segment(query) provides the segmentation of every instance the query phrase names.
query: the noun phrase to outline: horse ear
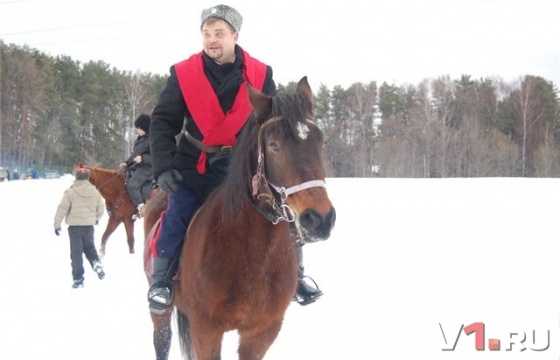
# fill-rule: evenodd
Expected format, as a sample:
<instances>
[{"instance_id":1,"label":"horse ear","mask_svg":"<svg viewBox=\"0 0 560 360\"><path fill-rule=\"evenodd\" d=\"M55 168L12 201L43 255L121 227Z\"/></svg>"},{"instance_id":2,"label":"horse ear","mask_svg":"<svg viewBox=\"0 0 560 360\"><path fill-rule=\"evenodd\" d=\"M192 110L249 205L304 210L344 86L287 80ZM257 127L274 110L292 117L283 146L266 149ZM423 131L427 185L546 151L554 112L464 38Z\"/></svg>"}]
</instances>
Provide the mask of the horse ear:
<instances>
[{"instance_id":1,"label":"horse ear","mask_svg":"<svg viewBox=\"0 0 560 360\"><path fill-rule=\"evenodd\" d=\"M301 95L305 101L307 101L310 108L313 108L313 94L310 86L307 80L307 76L304 76L298 83L296 91Z\"/></svg>"},{"instance_id":2,"label":"horse ear","mask_svg":"<svg viewBox=\"0 0 560 360\"><path fill-rule=\"evenodd\" d=\"M250 102L253 107L253 111L256 116L257 121L262 122L265 115L270 108L271 104L271 98L256 89L248 83L246 83Z\"/></svg>"}]
</instances>

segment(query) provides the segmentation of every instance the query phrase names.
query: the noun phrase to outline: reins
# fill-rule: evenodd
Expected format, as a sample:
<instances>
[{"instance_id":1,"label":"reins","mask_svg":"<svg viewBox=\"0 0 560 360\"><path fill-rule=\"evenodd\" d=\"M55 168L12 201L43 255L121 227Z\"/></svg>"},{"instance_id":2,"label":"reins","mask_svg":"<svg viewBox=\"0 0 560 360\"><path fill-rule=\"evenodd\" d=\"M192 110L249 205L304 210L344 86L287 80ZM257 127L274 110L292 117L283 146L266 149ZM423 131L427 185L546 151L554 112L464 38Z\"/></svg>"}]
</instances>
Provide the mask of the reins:
<instances>
[{"instance_id":1,"label":"reins","mask_svg":"<svg viewBox=\"0 0 560 360\"><path fill-rule=\"evenodd\" d=\"M287 198L291 195L300 191L315 187L326 187L325 180L311 180L286 188L282 186L275 185L266 178L265 171L265 156L262 145L262 134L265 127L273 123L282 119L282 116L277 116L269 119L260 125L258 136L258 156L256 173L252 179L252 194L255 199L259 200L264 197L268 203L272 206L273 214L264 213L262 209L257 206L260 212L275 225L281 221L285 221L290 223L295 222L298 233L302 236L299 222L295 213L286 202ZM270 189L274 189L279 196L281 202L278 202Z\"/></svg>"},{"instance_id":2,"label":"reins","mask_svg":"<svg viewBox=\"0 0 560 360\"><path fill-rule=\"evenodd\" d=\"M115 201L114 197L111 201L106 201L106 207L108 211L110 217L114 217L115 211L119 209L119 208L125 201L126 189L123 189L122 195L120 197L119 201ZM106 180L98 186L95 187L99 192L105 186L116 178L125 171L129 170L131 166L127 166L119 170L117 173Z\"/></svg>"},{"instance_id":3,"label":"reins","mask_svg":"<svg viewBox=\"0 0 560 360\"><path fill-rule=\"evenodd\" d=\"M105 181L100 185L96 187L97 189L98 191L110 182L116 178L125 171L126 171L130 168L129 167L125 167L121 169L120 169L117 173Z\"/></svg>"}]
</instances>

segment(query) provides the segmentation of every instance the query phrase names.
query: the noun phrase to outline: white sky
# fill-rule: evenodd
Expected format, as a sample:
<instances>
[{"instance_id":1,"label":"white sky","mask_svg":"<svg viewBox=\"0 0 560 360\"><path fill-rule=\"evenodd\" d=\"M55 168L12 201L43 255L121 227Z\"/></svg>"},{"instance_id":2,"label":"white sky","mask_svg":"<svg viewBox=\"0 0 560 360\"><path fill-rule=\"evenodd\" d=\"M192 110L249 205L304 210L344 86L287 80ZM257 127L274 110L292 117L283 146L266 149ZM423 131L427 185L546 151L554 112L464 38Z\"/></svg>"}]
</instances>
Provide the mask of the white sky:
<instances>
[{"instance_id":1,"label":"white sky","mask_svg":"<svg viewBox=\"0 0 560 360\"><path fill-rule=\"evenodd\" d=\"M266 360L349 359L509 360L513 359L558 360L560 353L560 228L558 224L560 196L560 179L487 178L483 179L380 179L327 179L327 190L337 210L337 222L330 239L324 242L306 245L304 249L306 272L316 280L325 294L319 301L305 307L292 303L288 309L280 335L267 354ZM60 238L53 234L53 217L63 192L73 181L72 175L56 180L31 180L0 183L0 215L4 250L0 252L0 283L2 287L0 359L44 359L75 360L124 359L153 360L152 327L146 301L147 284L142 267L142 226L136 224L136 255L128 254L124 230L121 226L109 240L104 263L107 276L102 281L86 266L84 289L72 290L68 237L65 225ZM462 333L453 352L441 350L452 347L461 325L467 325L484 321L486 344L490 338L501 339L501 351L475 351L475 336ZM548 330L550 334L549 348L541 352L529 350L520 353L518 343L508 352L510 332L527 333L526 347L546 347ZM236 334L227 333L224 343L224 360L235 360ZM180 360L178 340L174 335L170 360ZM105 214L95 230L98 245L107 220ZM439 324L445 330L447 345L444 340ZM532 330L538 340L532 345Z\"/></svg>"},{"instance_id":2,"label":"white sky","mask_svg":"<svg viewBox=\"0 0 560 360\"><path fill-rule=\"evenodd\" d=\"M385 81L399 85L447 75L457 79L464 73L476 78L497 76L512 82L525 74L541 76L560 85L560 0L402 0L380 1L347 0L338 2L287 0L272 2L241 0L233 0L225 3L236 7L244 17L239 43L250 53L273 67L276 81L285 84L307 75L314 90L322 83L331 88L336 85L347 87L355 82ZM140 0L132 2L123 0L0 0L0 37L7 43L25 44L54 55L65 54L79 61L103 60L119 69L167 74L169 66L201 50L200 15L202 9L220 3L215 1Z\"/></svg>"}]
</instances>

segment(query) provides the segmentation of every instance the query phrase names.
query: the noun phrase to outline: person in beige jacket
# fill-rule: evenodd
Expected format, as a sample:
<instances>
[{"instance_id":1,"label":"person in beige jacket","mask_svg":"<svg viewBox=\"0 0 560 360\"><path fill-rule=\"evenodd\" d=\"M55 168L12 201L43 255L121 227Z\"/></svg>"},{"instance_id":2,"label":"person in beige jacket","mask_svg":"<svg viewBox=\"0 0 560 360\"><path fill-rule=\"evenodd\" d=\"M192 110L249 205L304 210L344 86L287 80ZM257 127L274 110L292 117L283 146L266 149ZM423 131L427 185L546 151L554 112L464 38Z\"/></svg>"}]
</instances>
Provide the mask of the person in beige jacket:
<instances>
[{"instance_id":1,"label":"person in beige jacket","mask_svg":"<svg viewBox=\"0 0 560 360\"><path fill-rule=\"evenodd\" d=\"M57 209L54 221L55 235L60 236L62 220L65 218L65 222L69 225L68 230L70 241L70 249L73 283L72 288L78 288L83 287L84 281L83 253L85 255L92 268L97 274L100 280L106 277L94 243L94 227L104 213L104 203L98 190L88 181L89 177L89 170L85 168L77 168L75 174L76 179L72 186L65 191L61 201Z\"/></svg>"}]
</instances>

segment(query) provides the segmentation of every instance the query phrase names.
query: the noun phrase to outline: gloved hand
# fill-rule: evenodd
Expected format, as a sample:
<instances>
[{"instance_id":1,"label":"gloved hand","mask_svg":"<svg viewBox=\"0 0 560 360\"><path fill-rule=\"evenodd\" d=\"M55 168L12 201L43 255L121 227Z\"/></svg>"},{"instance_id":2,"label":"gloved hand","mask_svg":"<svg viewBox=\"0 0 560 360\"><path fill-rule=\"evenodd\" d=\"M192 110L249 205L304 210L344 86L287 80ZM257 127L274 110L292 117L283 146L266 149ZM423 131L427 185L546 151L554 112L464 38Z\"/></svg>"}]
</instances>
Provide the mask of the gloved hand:
<instances>
[{"instance_id":1,"label":"gloved hand","mask_svg":"<svg viewBox=\"0 0 560 360\"><path fill-rule=\"evenodd\" d=\"M176 192L178 189L177 182L183 181L183 178L179 171L174 169L170 169L160 174L157 178L157 185L162 189L167 192Z\"/></svg>"},{"instance_id":2,"label":"gloved hand","mask_svg":"<svg viewBox=\"0 0 560 360\"><path fill-rule=\"evenodd\" d=\"M59 227L60 228L55 228L55 234L58 236L60 236L61 228Z\"/></svg>"}]
</instances>

